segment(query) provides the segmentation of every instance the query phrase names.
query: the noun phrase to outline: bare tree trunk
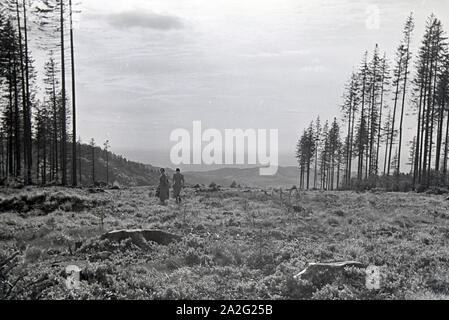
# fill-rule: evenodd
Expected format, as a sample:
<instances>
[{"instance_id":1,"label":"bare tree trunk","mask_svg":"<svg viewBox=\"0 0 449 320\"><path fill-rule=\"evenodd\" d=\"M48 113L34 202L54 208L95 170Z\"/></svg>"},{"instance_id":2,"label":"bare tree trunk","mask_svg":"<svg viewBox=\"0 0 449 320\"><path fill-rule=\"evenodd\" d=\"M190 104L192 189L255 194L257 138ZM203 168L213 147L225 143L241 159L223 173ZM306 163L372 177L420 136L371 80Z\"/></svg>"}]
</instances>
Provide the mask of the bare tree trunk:
<instances>
[{"instance_id":1,"label":"bare tree trunk","mask_svg":"<svg viewBox=\"0 0 449 320\"><path fill-rule=\"evenodd\" d=\"M440 105L438 120L437 144L436 154L435 165L435 171L440 171L440 162L441 152L443 128L444 116L444 98L443 96L443 101L441 107Z\"/></svg>"},{"instance_id":2,"label":"bare tree trunk","mask_svg":"<svg viewBox=\"0 0 449 320\"><path fill-rule=\"evenodd\" d=\"M42 184L45 185L46 185L47 175L47 144L46 142L48 141L47 136L47 128L45 128L44 131L44 136L45 142L44 140L43 155L43 165L42 180Z\"/></svg>"},{"instance_id":3,"label":"bare tree trunk","mask_svg":"<svg viewBox=\"0 0 449 320\"><path fill-rule=\"evenodd\" d=\"M390 125L388 122L387 131L387 136L385 152L384 161L384 167L383 174L386 175L387 171L387 160L388 156L389 140L389 131ZM391 116L391 113L390 114Z\"/></svg>"},{"instance_id":4,"label":"bare tree trunk","mask_svg":"<svg viewBox=\"0 0 449 320\"><path fill-rule=\"evenodd\" d=\"M430 133L430 141L429 154L428 169L428 173L430 176L431 168L432 154L434 142L433 139L434 131L435 115L436 95L437 80L438 70L438 62L436 59L435 63L434 76L433 93L431 114Z\"/></svg>"},{"instance_id":5,"label":"bare tree trunk","mask_svg":"<svg viewBox=\"0 0 449 320\"><path fill-rule=\"evenodd\" d=\"M447 180L447 168L449 145L449 111L447 115L446 128L446 135L445 144L444 159L443 164L444 166L443 171L444 181L446 184Z\"/></svg>"},{"instance_id":6,"label":"bare tree trunk","mask_svg":"<svg viewBox=\"0 0 449 320\"><path fill-rule=\"evenodd\" d=\"M77 156L76 139L77 135L76 128L76 107L75 74L74 48L73 32L72 5L72 0L69 0L70 12L70 33L71 55L71 64L72 86L72 185L77 187Z\"/></svg>"},{"instance_id":7,"label":"bare tree trunk","mask_svg":"<svg viewBox=\"0 0 449 320\"><path fill-rule=\"evenodd\" d=\"M82 184L82 174L81 157L81 138L79 138L78 149L79 147L78 154L78 159L79 163L78 167L79 177L79 184L83 185Z\"/></svg>"},{"instance_id":8,"label":"bare tree trunk","mask_svg":"<svg viewBox=\"0 0 449 320\"><path fill-rule=\"evenodd\" d=\"M427 88L426 89L428 90L427 95L427 106L426 111L425 130L424 149L422 169L422 174L423 176L426 180L426 186L428 186L429 181L429 177L427 173L428 156L429 152L428 153L429 145L429 141L432 137L429 137L430 130L429 129L431 117L431 95L432 89L433 67L433 62L431 62L430 65L430 72L428 80Z\"/></svg>"},{"instance_id":9,"label":"bare tree trunk","mask_svg":"<svg viewBox=\"0 0 449 320\"><path fill-rule=\"evenodd\" d=\"M11 122L14 121L14 146L15 151L14 156L14 161L10 162L14 165L13 171L15 177L20 177L21 173L21 154L20 145L21 147L20 138L20 132L19 109L19 103L18 99L19 91L17 85L17 77L16 62L14 57L13 73L14 99L14 120L11 117Z\"/></svg>"},{"instance_id":10,"label":"bare tree trunk","mask_svg":"<svg viewBox=\"0 0 449 320\"><path fill-rule=\"evenodd\" d=\"M62 180L62 185L67 185L67 156L66 117L66 89L65 72L65 68L64 31L64 5L63 0L60 0L60 35L61 41L60 45L61 47L61 67L62 101L61 129L61 158Z\"/></svg>"},{"instance_id":11,"label":"bare tree trunk","mask_svg":"<svg viewBox=\"0 0 449 320\"><path fill-rule=\"evenodd\" d=\"M54 174L53 179L57 181L59 180L59 169L58 136L58 120L57 122L58 114L57 104L56 91L56 83L54 69L54 62L53 60L52 77L52 88L53 94L52 92L53 104L53 128L54 160Z\"/></svg>"},{"instance_id":12,"label":"bare tree trunk","mask_svg":"<svg viewBox=\"0 0 449 320\"><path fill-rule=\"evenodd\" d=\"M382 81L381 88L380 107L379 114L378 127L377 148L376 154L375 169L375 173L378 174L379 168L379 159L380 143L381 133L382 115L384 104L385 81L386 63L386 59L385 54L383 60L382 72L382 76L381 83Z\"/></svg>"},{"instance_id":13,"label":"bare tree trunk","mask_svg":"<svg viewBox=\"0 0 449 320\"><path fill-rule=\"evenodd\" d=\"M420 92L418 108L418 114L417 133L416 137L415 154L414 166L413 181L413 188L415 188L416 182L419 175L419 171L420 145L420 135L421 129L420 131L421 121L421 111L422 107L423 91L423 87L421 82L420 88Z\"/></svg>"},{"instance_id":14,"label":"bare tree trunk","mask_svg":"<svg viewBox=\"0 0 449 320\"><path fill-rule=\"evenodd\" d=\"M350 134L351 128L352 104L352 95L349 107L348 126L347 136L346 155L346 171L345 178L346 180L345 183L347 187L349 185L350 167L349 163L351 162L349 161L350 155Z\"/></svg>"},{"instance_id":15,"label":"bare tree trunk","mask_svg":"<svg viewBox=\"0 0 449 320\"><path fill-rule=\"evenodd\" d=\"M17 86L17 81L11 77L11 65L10 63L10 67L9 74L10 72L9 83L9 123L8 127L7 150L7 157L6 176L8 177L13 176L15 172L14 167L13 161L14 162L13 139L14 134L13 125L14 117L19 115L14 115L13 90L13 80ZM11 63L11 60L9 62Z\"/></svg>"},{"instance_id":16,"label":"bare tree trunk","mask_svg":"<svg viewBox=\"0 0 449 320\"><path fill-rule=\"evenodd\" d=\"M95 148L96 147L92 146L92 180L94 186L95 184Z\"/></svg>"},{"instance_id":17,"label":"bare tree trunk","mask_svg":"<svg viewBox=\"0 0 449 320\"><path fill-rule=\"evenodd\" d=\"M365 68L363 77L362 94L361 116L361 120L360 133L359 145L358 166L358 179L360 182L363 178L363 166L364 148L363 141L365 125L364 114L365 110L365 104L366 82L366 55L365 58L365 64L364 68Z\"/></svg>"},{"instance_id":18,"label":"bare tree trunk","mask_svg":"<svg viewBox=\"0 0 449 320\"><path fill-rule=\"evenodd\" d=\"M41 136L38 132L37 138L37 142L36 140L37 146L36 151L37 155L36 168L36 181L38 184L40 173L40 148L42 144L41 140Z\"/></svg>"},{"instance_id":19,"label":"bare tree trunk","mask_svg":"<svg viewBox=\"0 0 449 320\"><path fill-rule=\"evenodd\" d=\"M22 1L23 5L24 24L25 50L25 57L26 95L26 102L27 106L26 113L26 123L24 123L24 127L26 127L26 140L27 138L26 149L27 158L26 165L26 184L32 184L32 136L31 113L30 86L29 79L29 66L28 43L27 16L27 13L25 0Z\"/></svg>"},{"instance_id":20,"label":"bare tree trunk","mask_svg":"<svg viewBox=\"0 0 449 320\"><path fill-rule=\"evenodd\" d=\"M23 106L23 115L24 131L23 129L24 158L25 166L27 166L27 160L28 162L27 155L28 157L27 150L27 142L28 142L26 129L27 117L28 112L27 109L27 101L28 99L26 94L25 77L25 72L24 67L22 35L20 19L19 2L16 0L16 12L18 28L19 42L19 51L21 71L22 100ZM15 164L16 162L16 174L21 175L21 162L16 159Z\"/></svg>"},{"instance_id":21,"label":"bare tree trunk","mask_svg":"<svg viewBox=\"0 0 449 320\"><path fill-rule=\"evenodd\" d=\"M350 148L349 155L349 170L348 183L349 189L351 186L352 165L353 147L354 134L355 122L355 106L350 106L353 108L352 113L352 121L351 134L350 143L349 150Z\"/></svg>"},{"instance_id":22,"label":"bare tree trunk","mask_svg":"<svg viewBox=\"0 0 449 320\"><path fill-rule=\"evenodd\" d=\"M387 175L390 175L391 163L392 147L394 139L395 123L396 113L398 100L399 90L400 80L400 76L402 72L402 56L401 54L398 68L396 88L394 101L393 114L391 129L390 140L390 145L388 163Z\"/></svg>"},{"instance_id":23,"label":"bare tree trunk","mask_svg":"<svg viewBox=\"0 0 449 320\"><path fill-rule=\"evenodd\" d=\"M406 35L407 41L406 53L405 62L404 72L403 91L402 98L401 113L399 131L399 140L398 157L397 172L400 176L401 156L402 141L403 131L403 124L404 112L407 89L408 74L410 58L410 41L411 31L409 28L408 32L409 32L407 36Z\"/></svg>"}]
</instances>

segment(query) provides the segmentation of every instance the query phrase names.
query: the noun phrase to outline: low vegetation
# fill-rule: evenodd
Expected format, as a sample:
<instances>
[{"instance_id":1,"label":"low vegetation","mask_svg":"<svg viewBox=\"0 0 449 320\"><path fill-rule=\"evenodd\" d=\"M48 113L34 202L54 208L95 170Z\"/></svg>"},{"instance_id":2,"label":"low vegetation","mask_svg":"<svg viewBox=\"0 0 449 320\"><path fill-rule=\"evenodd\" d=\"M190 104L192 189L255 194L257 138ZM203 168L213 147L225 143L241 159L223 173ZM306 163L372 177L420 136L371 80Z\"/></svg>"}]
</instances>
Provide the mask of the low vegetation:
<instances>
[{"instance_id":1,"label":"low vegetation","mask_svg":"<svg viewBox=\"0 0 449 320\"><path fill-rule=\"evenodd\" d=\"M447 299L449 295L449 220L447 195L404 193L386 193L378 191L360 193L352 192L293 191L280 193L276 190L224 188L208 192L193 188L185 190L184 204L177 206L172 199L167 206L159 206L151 188L137 187L89 194L88 190L56 188L29 189L25 196L22 191L2 189L0 217L0 298L7 299L402 299ZM337 276L311 281L294 277L311 262L329 262L352 260L381 267L381 290L366 290L364 269L347 268ZM181 236L181 241L165 245L160 245L142 238L137 245L131 238L118 242L102 239L103 234L113 229L160 229ZM80 290L68 290L65 284L65 267L73 264L82 268ZM28 210L21 206L4 207L3 203L15 203L24 202Z\"/></svg>"}]
</instances>

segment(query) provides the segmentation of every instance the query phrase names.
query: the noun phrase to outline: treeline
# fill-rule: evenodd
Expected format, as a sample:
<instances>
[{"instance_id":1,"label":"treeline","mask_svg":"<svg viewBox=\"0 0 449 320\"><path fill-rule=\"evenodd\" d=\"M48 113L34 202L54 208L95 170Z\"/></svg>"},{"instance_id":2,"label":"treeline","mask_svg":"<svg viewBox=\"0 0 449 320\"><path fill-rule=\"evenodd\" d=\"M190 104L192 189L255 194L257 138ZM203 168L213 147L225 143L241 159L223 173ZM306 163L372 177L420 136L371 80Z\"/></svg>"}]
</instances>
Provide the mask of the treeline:
<instances>
[{"instance_id":1,"label":"treeline","mask_svg":"<svg viewBox=\"0 0 449 320\"><path fill-rule=\"evenodd\" d=\"M65 185L70 183L74 186L78 185L77 166L79 160L77 156L76 128L75 75L72 11L72 0L38 0L31 2L27 0L2 0L0 4L0 135L0 180L20 180L27 184L40 183L45 184L49 182ZM45 51L48 56L43 75L38 77L30 48L30 41ZM71 78L71 102L67 96L66 69L68 64L66 60L70 60ZM67 44L70 48L68 57L66 49ZM68 129L70 123L73 125L70 133ZM42 83L37 83L37 79L43 79Z\"/></svg>"},{"instance_id":2,"label":"treeline","mask_svg":"<svg viewBox=\"0 0 449 320\"><path fill-rule=\"evenodd\" d=\"M414 189L418 186L446 186L448 182L447 174L449 143L449 57L447 39L440 20L433 14L427 19L424 36L416 53L411 52L415 22L411 13L405 23L402 39L396 51L393 61L389 61L386 53L381 53L377 43L372 54L364 53L361 63L351 75L346 85L341 111L342 115L341 120L334 119L330 126L328 122L322 127L319 118L311 123L298 140L296 154L300 171L300 187L310 189L313 177L313 188L332 189L351 189L365 187L377 187L387 181L394 181L408 184L410 189ZM404 141L404 126L406 114L415 118L415 135L411 141ZM403 159L407 146L409 150L407 168L403 164Z\"/></svg>"}]
</instances>

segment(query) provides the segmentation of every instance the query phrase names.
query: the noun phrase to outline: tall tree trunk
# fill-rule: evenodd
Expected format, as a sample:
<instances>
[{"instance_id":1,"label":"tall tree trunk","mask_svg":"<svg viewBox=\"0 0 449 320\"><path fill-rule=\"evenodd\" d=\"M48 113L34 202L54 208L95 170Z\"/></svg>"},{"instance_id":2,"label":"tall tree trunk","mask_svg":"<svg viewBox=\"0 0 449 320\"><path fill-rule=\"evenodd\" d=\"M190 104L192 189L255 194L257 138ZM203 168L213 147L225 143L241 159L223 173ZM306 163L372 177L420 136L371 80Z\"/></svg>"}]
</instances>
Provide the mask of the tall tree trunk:
<instances>
[{"instance_id":1,"label":"tall tree trunk","mask_svg":"<svg viewBox=\"0 0 449 320\"><path fill-rule=\"evenodd\" d=\"M108 152L106 149L106 178L107 182L106 180L107 185L109 185L109 159Z\"/></svg>"},{"instance_id":2,"label":"tall tree trunk","mask_svg":"<svg viewBox=\"0 0 449 320\"><path fill-rule=\"evenodd\" d=\"M360 137L359 140L359 144L358 175L358 179L360 182L363 178L363 175L364 145L365 123L364 114L365 104L366 82L366 55L365 58L365 64L364 68L365 68L363 76L362 94L361 115L361 124L359 132Z\"/></svg>"},{"instance_id":3,"label":"tall tree trunk","mask_svg":"<svg viewBox=\"0 0 449 320\"><path fill-rule=\"evenodd\" d=\"M22 1L23 6L24 26L25 64L25 70L26 98L26 106L27 104L26 113L26 123L24 123L24 127L26 127L26 140L27 138L26 149L27 158L26 165L26 184L32 184L32 135L31 112L30 83L29 63L28 46L28 40L27 19L27 15L26 4L25 0Z\"/></svg>"},{"instance_id":4,"label":"tall tree trunk","mask_svg":"<svg viewBox=\"0 0 449 320\"><path fill-rule=\"evenodd\" d=\"M443 167L444 165L443 172L444 182L447 183L447 170L449 146L449 112L447 113L446 130L445 147L444 156Z\"/></svg>"},{"instance_id":5,"label":"tall tree trunk","mask_svg":"<svg viewBox=\"0 0 449 320\"><path fill-rule=\"evenodd\" d=\"M434 142L433 139L434 132L435 116L436 96L437 81L438 69L438 60L436 59L435 61L434 78L432 104L431 114L430 133L430 141L429 154L428 169L429 179L430 177L431 168L432 154Z\"/></svg>"},{"instance_id":6,"label":"tall tree trunk","mask_svg":"<svg viewBox=\"0 0 449 320\"><path fill-rule=\"evenodd\" d=\"M314 189L318 188L317 187L317 180L318 172L317 174L318 164L318 142L315 149L315 159L314 176Z\"/></svg>"},{"instance_id":7,"label":"tall tree trunk","mask_svg":"<svg viewBox=\"0 0 449 320\"><path fill-rule=\"evenodd\" d=\"M384 164L383 175L385 176L387 173L387 160L388 156L389 142L389 132L390 124L389 122L387 128L386 141L386 145L384 159ZM391 115L391 113L388 114Z\"/></svg>"},{"instance_id":8,"label":"tall tree trunk","mask_svg":"<svg viewBox=\"0 0 449 320\"><path fill-rule=\"evenodd\" d=\"M424 64L423 75L423 101L422 106L421 125L421 129L420 127L421 132L420 136L421 136L419 152L418 176L419 183L422 183L423 176L425 170L423 170L424 166L424 156L425 138L427 138L426 132L427 114L427 101L428 101L427 97L428 75L428 66L429 62L427 59Z\"/></svg>"},{"instance_id":9,"label":"tall tree trunk","mask_svg":"<svg viewBox=\"0 0 449 320\"><path fill-rule=\"evenodd\" d=\"M47 135L47 128L45 128L44 131L44 136L45 142L44 140L43 155L43 166L42 179L42 183L45 187L46 183L47 175L47 140L48 142Z\"/></svg>"},{"instance_id":10,"label":"tall tree trunk","mask_svg":"<svg viewBox=\"0 0 449 320\"><path fill-rule=\"evenodd\" d=\"M341 164L341 160L339 157L338 161L337 174L337 182L336 189L339 190L340 182L340 174Z\"/></svg>"},{"instance_id":11,"label":"tall tree trunk","mask_svg":"<svg viewBox=\"0 0 449 320\"><path fill-rule=\"evenodd\" d=\"M419 171L420 147L420 141L421 137L420 135L421 129L420 131L421 123L421 111L422 107L423 91L423 86L421 81L420 87L420 91L418 107L418 111L417 130L416 136L415 155L414 163L413 182L413 188L415 188L418 176L419 176Z\"/></svg>"},{"instance_id":12,"label":"tall tree trunk","mask_svg":"<svg viewBox=\"0 0 449 320\"><path fill-rule=\"evenodd\" d=\"M386 58L384 54L384 56L382 70L381 89L380 104L378 126L377 147L376 154L375 169L375 173L378 174L379 172L379 158L380 144L381 132L382 116L384 104L385 82L386 62Z\"/></svg>"},{"instance_id":13,"label":"tall tree trunk","mask_svg":"<svg viewBox=\"0 0 449 320\"><path fill-rule=\"evenodd\" d=\"M94 186L95 184L95 148L96 147L92 146L92 180Z\"/></svg>"},{"instance_id":14,"label":"tall tree trunk","mask_svg":"<svg viewBox=\"0 0 449 320\"><path fill-rule=\"evenodd\" d=\"M424 150L422 170L423 170L422 174L425 181L427 187L430 181L429 182L428 166L428 162L429 150L429 143L431 139L430 132L431 121L431 117L432 103L431 104L432 96L432 92L433 70L433 60L430 63L430 71L428 79L427 90L428 90L427 95L427 105L426 112L425 129Z\"/></svg>"},{"instance_id":15,"label":"tall tree trunk","mask_svg":"<svg viewBox=\"0 0 449 320\"><path fill-rule=\"evenodd\" d=\"M79 184L82 185L82 174L81 157L81 142L79 142L78 145L78 159L79 163L78 167L79 177ZM81 138L78 140L81 141Z\"/></svg>"},{"instance_id":16,"label":"tall tree trunk","mask_svg":"<svg viewBox=\"0 0 449 320\"><path fill-rule=\"evenodd\" d=\"M8 126L7 149L7 168L6 173L7 177L13 176L15 175L14 166L14 153L13 146L14 128L13 122L14 124L14 117L19 115L14 113L13 90L13 80L16 85L17 81L13 79L11 69L12 69L11 65L11 61L10 59L9 82L9 109Z\"/></svg>"},{"instance_id":17,"label":"tall tree trunk","mask_svg":"<svg viewBox=\"0 0 449 320\"><path fill-rule=\"evenodd\" d=\"M388 162L388 166L387 175L390 175L391 163L392 147L394 139L395 123L396 113L398 101L399 91L400 81L400 77L402 73L402 53L400 56L400 60L399 62L396 83L397 81L396 86L394 102L393 113L391 129L390 140L390 145Z\"/></svg>"},{"instance_id":18,"label":"tall tree trunk","mask_svg":"<svg viewBox=\"0 0 449 320\"><path fill-rule=\"evenodd\" d=\"M438 122L437 143L436 155L435 164L435 171L440 171L440 162L441 152L443 128L444 116L444 103L445 105L444 99L444 95L443 98L442 104L439 109Z\"/></svg>"},{"instance_id":19,"label":"tall tree trunk","mask_svg":"<svg viewBox=\"0 0 449 320\"><path fill-rule=\"evenodd\" d=\"M367 171L366 177L371 176L372 172L372 160L373 150L374 132L374 128L375 124L374 121L375 99L375 80L373 80L371 98L369 117L369 126L368 124L369 132L369 138L368 145L369 147L367 157L367 168L366 173Z\"/></svg>"},{"instance_id":20,"label":"tall tree trunk","mask_svg":"<svg viewBox=\"0 0 449 320\"><path fill-rule=\"evenodd\" d=\"M67 140L66 133L67 128L66 123L66 92L65 69L65 54L64 47L65 43L64 38L64 5L63 0L60 0L60 28L61 64L61 74L62 96L61 133L61 158L62 180L62 185L67 185Z\"/></svg>"},{"instance_id":21,"label":"tall tree trunk","mask_svg":"<svg viewBox=\"0 0 449 320\"><path fill-rule=\"evenodd\" d=\"M71 55L71 65L72 87L72 185L77 187L77 156L76 139L77 135L76 128L76 107L75 74L74 48L73 31L73 22L72 13L73 13L72 6L72 0L69 0L70 12L70 33Z\"/></svg>"},{"instance_id":22,"label":"tall tree trunk","mask_svg":"<svg viewBox=\"0 0 449 320\"><path fill-rule=\"evenodd\" d=\"M21 154L20 145L21 147L20 138L20 130L19 107L19 91L17 85L17 77L16 62L14 58L13 72L13 76L14 82L13 80L14 94L14 147L15 151L14 158L14 173L15 177L20 177L21 173Z\"/></svg>"},{"instance_id":23,"label":"tall tree trunk","mask_svg":"<svg viewBox=\"0 0 449 320\"><path fill-rule=\"evenodd\" d=\"M309 190L310 182L310 160L307 160L307 190Z\"/></svg>"},{"instance_id":24,"label":"tall tree trunk","mask_svg":"<svg viewBox=\"0 0 449 320\"><path fill-rule=\"evenodd\" d=\"M38 184L40 173L40 149L42 145L42 140L41 142L42 136L41 138L41 133L38 132L36 140L37 147L36 148L37 159L36 160L36 181Z\"/></svg>"},{"instance_id":25,"label":"tall tree trunk","mask_svg":"<svg viewBox=\"0 0 449 320\"><path fill-rule=\"evenodd\" d=\"M355 103L352 107L352 118L351 135L349 149L349 167L348 184L349 188L351 188L351 184L352 166L353 146L354 141L354 137L355 119ZM353 102L354 104L354 100L352 100Z\"/></svg>"},{"instance_id":26,"label":"tall tree trunk","mask_svg":"<svg viewBox=\"0 0 449 320\"><path fill-rule=\"evenodd\" d=\"M54 70L54 62L53 60L52 75L52 85L53 119L53 133L54 155L54 180L59 181L59 159L58 132L58 114L56 86L56 82Z\"/></svg>"},{"instance_id":27,"label":"tall tree trunk","mask_svg":"<svg viewBox=\"0 0 449 320\"><path fill-rule=\"evenodd\" d=\"M397 173L400 174L401 151L402 147L403 125L404 114L405 102L406 95L407 89L406 91L407 85L408 71L409 51L409 47L407 47L407 55L405 63L404 77L403 88L402 102L401 109L401 113L399 127L399 137L398 156Z\"/></svg>"},{"instance_id":28,"label":"tall tree trunk","mask_svg":"<svg viewBox=\"0 0 449 320\"><path fill-rule=\"evenodd\" d=\"M26 92L25 79L24 60L23 47L21 26L21 22L19 6L19 2L20 1L16 0L16 15L18 28L19 42L19 51L21 75L22 97L23 111L23 122L24 126L23 131L24 159L25 167L27 167L27 163L28 159L27 158L28 154L27 151L28 147L27 144L28 142L26 129L27 129L26 122L27 124L27 113L28 115L27 106L27 100L28 100ZM20 161L16 161L16 172L21 172L21 165Z\"/></svg>"}]
</instances>

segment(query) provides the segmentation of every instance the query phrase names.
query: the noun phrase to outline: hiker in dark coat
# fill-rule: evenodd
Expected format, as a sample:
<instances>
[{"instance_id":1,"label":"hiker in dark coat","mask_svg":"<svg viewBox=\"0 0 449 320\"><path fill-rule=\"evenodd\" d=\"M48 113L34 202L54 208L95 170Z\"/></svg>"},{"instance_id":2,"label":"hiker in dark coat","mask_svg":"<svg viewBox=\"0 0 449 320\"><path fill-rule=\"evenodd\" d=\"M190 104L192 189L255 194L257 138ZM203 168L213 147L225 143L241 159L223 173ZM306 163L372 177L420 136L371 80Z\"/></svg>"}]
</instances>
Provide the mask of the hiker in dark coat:
<instances>
[{"instance_id":1,"label":"hiker in dark coat","mask_svg":"<svg viewBox=\"0 0 449 320\"><path fill-rule=\"evenodd\" d=\"M184 186L185 180L184 182L184 177L181 173L179 167L178 169L177 167L176 172L173 176L173 184L174 196L176 200L176 203L180 204L182 200L180 195L181 191Z\"/></svg>"},{"instance_id":2,"label":"hiker in dark coat","mask_svg":"<svg viewBox=\"0 0 449 320\"><path fill-rule=\"evenodd\" d=\"M161 175L160 176L160 181L158 189L159 189L159 197L161 204L165 205L166 203L165 201L169 199L169 189L170 185L169 184L169 180L167 176L166 177L165 169L161 168L160 171Z\"/></svg>"}]
</instances>

